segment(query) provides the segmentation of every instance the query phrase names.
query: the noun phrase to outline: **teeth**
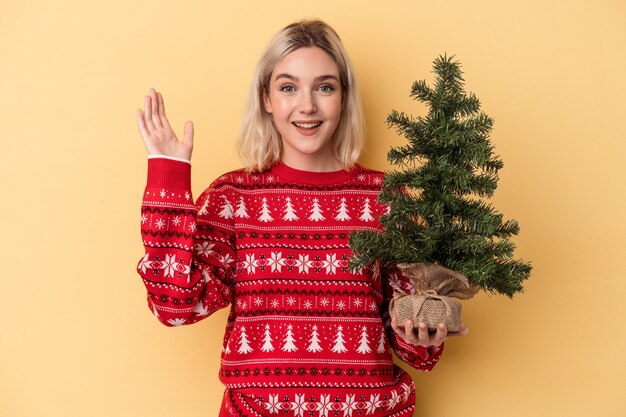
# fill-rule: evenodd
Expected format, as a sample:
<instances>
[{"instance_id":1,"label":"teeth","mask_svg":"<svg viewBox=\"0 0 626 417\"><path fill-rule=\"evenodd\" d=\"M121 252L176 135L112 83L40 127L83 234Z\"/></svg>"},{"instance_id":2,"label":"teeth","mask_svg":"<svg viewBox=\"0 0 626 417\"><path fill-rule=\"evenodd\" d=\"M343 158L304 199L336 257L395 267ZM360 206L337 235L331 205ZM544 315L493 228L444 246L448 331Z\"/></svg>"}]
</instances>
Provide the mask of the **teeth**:
<instances>
[{"instance_id":1,"label":"teeth","mask_svg":"<svg viewBox=\"0 0 626 417\"><path fill-rule=\"evenodd\" d=\"M319 122L315 123L294 123L297 127L304 128L314 128L320 125L321 123L322 122Z\"/></svg>"}]
</instances>

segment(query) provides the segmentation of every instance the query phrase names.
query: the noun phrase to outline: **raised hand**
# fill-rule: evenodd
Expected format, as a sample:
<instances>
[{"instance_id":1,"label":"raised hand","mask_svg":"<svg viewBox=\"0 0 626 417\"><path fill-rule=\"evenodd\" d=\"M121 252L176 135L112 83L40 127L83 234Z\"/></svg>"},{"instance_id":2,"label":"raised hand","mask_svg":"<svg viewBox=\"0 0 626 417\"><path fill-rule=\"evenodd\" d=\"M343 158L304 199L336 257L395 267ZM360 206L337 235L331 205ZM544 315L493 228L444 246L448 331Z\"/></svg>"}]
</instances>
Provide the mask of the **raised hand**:
<instances>
[{"instance_id":1,"label":"raised hand","mask_svg":"<svg viewBox=\"0 0 626 417\"><path fill-rule=\"evenodd\" d=\"M193 146L193 124L190 120L185 122L184 127L183 140L179 141L173 130L170 126L165 113L164 103L161 94L150 88L150 95L145 96L144 103L144 111L137 109L137 119L139 131L143 139L143 141L149 155L163 155L190 160Z\"/></svg>"}]
</instances>

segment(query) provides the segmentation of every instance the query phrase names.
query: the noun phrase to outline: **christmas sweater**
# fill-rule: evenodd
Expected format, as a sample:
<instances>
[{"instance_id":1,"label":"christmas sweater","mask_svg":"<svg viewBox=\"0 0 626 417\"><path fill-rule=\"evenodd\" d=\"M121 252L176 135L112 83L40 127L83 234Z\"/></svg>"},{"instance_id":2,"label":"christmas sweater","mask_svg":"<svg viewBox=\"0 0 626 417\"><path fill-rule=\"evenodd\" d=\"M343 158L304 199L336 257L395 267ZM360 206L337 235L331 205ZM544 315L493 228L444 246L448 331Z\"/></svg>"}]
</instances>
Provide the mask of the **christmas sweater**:
<instances>
[{"instance_id":1,"label":"christmas sweater","mask_svg":"<svg viewBox=\"0 0 626 417\"><path fill-rule=\"evenodd\" d=\"M393 363L390 349L401 359L420 371L430 371L441 355L444 346L424 348L407 343L391 330L388 305L392 293L391 281L410 293L412 286L397 270L374 268L352 271L348 268L350 231L380 229L378 219L387 209L376 202L383 180L383 173L358 166L351 170L321 173L300 171L281 163L262 173L249 173L241 169L221 176L193 202L190 184L190 164L163 158L148 160L148 177L141 210L141 229L145 252L137 267L147 290L148 306L159 321L167 326L189 325L203 319L220 309L231 305L224 336L219 377L226 387L220 416L267 416L278 414L289 416L411 416L414 408L414 385L409 375Z\"/></svg>"}]
</instances>

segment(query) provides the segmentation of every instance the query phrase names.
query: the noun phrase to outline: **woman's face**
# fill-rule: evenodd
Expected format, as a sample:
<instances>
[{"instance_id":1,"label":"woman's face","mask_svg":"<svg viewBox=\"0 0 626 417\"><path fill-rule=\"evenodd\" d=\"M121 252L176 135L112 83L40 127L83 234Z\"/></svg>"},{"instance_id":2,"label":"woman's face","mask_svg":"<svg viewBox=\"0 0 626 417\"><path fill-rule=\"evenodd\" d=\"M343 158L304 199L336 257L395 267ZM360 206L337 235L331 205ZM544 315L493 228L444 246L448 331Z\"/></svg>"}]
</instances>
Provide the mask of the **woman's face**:
<instances>
[{"instance_id":1,"label":"woman's face","mask_svg":"<svg viewBox=\"0 0 626 417\"><path fill-rule=\"evenodd\" d=\"M293 168L312 171L333 170L341 168L341 164L333 157L332 139L341 117L343 93L341 89L339 69L332 57L318 47L298 48L282 58L277 64L271 74L268 93L263 95L264 109L272 115L275 125L281 137L283 148L282 161Z\"/></svg>"}]
</instances>

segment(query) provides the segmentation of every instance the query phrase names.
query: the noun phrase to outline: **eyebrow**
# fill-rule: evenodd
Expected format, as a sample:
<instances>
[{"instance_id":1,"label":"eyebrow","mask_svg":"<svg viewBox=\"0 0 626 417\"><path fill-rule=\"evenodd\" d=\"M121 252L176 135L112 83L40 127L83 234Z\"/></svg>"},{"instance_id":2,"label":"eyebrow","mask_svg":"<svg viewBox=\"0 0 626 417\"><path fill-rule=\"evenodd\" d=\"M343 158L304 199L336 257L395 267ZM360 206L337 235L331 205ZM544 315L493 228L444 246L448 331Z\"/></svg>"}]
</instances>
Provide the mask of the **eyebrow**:
<instances>
[{"instance_id":1,"label":"eyebrow","mask_svg":"<svg viewBox=\"0 0 626 417\"><path fill-rule=\"evenodd\" d=\"M281 78L285 78L296 82L300 80L296 77L292 75L286 73L282 73L277 75L274 80L276 81ZM315 78L315 81L318 82L325 81L329 79L335 80L335 81L339 82L339 79L334 75L323 75Z\"/></svg>"}]
</instances>

